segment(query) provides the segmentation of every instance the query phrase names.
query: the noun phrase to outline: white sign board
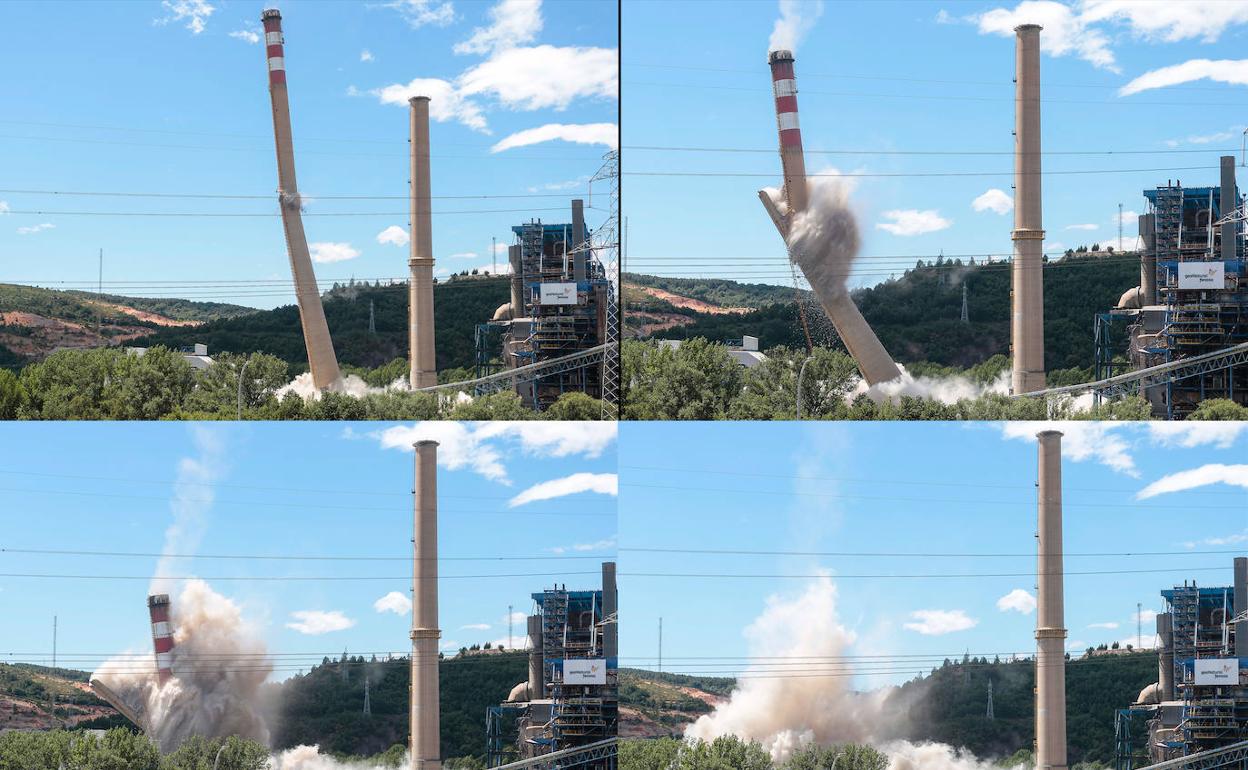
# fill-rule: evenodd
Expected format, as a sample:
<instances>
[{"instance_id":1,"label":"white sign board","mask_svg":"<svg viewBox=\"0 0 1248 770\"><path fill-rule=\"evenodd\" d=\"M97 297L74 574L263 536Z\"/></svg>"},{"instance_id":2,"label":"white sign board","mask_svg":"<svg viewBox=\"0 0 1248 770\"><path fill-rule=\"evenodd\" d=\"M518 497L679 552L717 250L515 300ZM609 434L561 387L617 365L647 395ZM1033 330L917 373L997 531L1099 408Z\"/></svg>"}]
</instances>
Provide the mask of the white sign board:
<instances>
[{"instance_id":1,"label":"white sign board","mask_svg":"<svg viewBox=\"0 0 1248 770\"><path fill-rule=\"evenodd\" d=\"M1239 680L1238 669L1238 659L1218 659L1209 658L1194 660L1194 685L1238 685Z\"/></svg>"},{"instance_id":2,"label":"white sign board","mask_svg":"<svg viewBox=\"0 0 1248 770\"><path fill-rule=\"evenodd\" d=\"M1177 264L1179 289L1207 289L1220 290L1225 287L1224 262L1218 261L1214 262L1181 262Z\"/></svg>"},{"instance_id":3,"label":"white sign board","mask_svg":"<svg viewBox=\"0 0 1248 770\"><path fill-rule=\"evenodd\" d=\"M577 283L541 283L539 305L577 305Z\"/></svg>"},{"instance_id":4,"label":"white sign board","mask_svg":"<svg viewBox=\"0 0 1248 770\"><path fill-rule=\"evenodd\" d=\"M584 685L606 685L606 661L602 659L564 659L563 664L563 684Z\"/></svg>"}]
</instances>

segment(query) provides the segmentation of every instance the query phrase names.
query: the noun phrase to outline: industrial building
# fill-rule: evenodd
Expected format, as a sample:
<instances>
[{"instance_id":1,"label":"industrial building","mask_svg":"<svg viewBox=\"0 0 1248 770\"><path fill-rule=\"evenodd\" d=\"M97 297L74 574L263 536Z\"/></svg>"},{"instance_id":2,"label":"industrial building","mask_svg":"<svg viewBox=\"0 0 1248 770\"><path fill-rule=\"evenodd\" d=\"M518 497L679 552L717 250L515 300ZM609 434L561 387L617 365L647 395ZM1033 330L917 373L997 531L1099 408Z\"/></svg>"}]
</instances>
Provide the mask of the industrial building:
<instances>
[{"instance_id":1,"label":"industrial building","mask_svg":"<svg viewBox=\"0 0 1248 770\"><path fill-rule=\"evenodd\" d=\"M585 224L583 200L573 200L570 223L544 223L538 218L511 228L516 240L508 249L511 274L511 300L498 308L490 322L479 324L476 331L476 368L478 378L499 371L561 358L607 343L613 287L602 262L596 258L590 245L591 233ZM515 386L526 406L543 411L566 392L583 392L595 398L603 398L602 368L585 366L543 375Z\"/></svg>"},{"instance_id":2,"label":"industrial building","mask_svg":"<svg viewBox=\"0 0 1248 770\"><path fill-rule=\"evenodd\" d=\"M561 585L532 594L536 611L528 619L529 678L512 689L506 702L487 709L487 766L492 768L561 752L564 759L555 766L584 768L588 770L615 770L617 761L614 750L597 749L617 736L618 706L618 664L617 603L614 562L603 563L601 590L570 590Z\"/></svg>"},{"instance_id":3,"label":"industrial building","mask_svg":"<svg viewBox=\"0 0 1248 770\"><path fill-rule=\"evenodd\" d=\"M1149 211L1139 217L1141 284L1125 292L1115 308L1097 316L1095 325L1097 381L1129 369L1136 370L1209 355L1248 341L1248 273L1245 269L1245 250L1242 200L1236 183L1234 157L1223 156L1219 186L1184 187L1178 179L1144 192ZM1179 420L1192 412L1203 399L1225 398L1248 406L1248 366L1228 360L1223 364L1199 368L1181 378L1161 378L1144 386L1141 392L1151 405L1155 416ZM1125 361L1122 338L1113 332L1126 323Z\"/></svg>"},{"instance_id":4,"label":"industrial building","mask_svg":"<svg viewBox=\"0 0 1248 770\"><path fill-rule=\"evenodd\" d=\"M1157 616L1159 680L1142 691L1134 705L1116 711L1116 770L1130 770L1141 764L1154 764L1215 750L1248 740L1248 558L1235 558L1232 585L1199 587L1195 581L1161 591L1167 610Z\"/></svg>"}]
</instances>

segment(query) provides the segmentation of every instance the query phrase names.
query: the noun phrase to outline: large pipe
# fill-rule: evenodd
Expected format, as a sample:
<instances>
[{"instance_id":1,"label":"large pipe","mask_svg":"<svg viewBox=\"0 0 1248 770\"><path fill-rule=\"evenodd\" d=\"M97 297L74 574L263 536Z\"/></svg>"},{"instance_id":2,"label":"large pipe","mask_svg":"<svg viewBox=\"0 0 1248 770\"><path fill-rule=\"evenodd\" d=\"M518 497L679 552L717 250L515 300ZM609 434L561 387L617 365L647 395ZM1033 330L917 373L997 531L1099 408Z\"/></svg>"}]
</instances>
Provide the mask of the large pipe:
<instances>
[{"instance_id":1,"label":"large pipe","mask_svg":"<svg viewBox=\"0 0 1248 770\"><path fill-rule=\"evenodd\" d=\"M1159 613L1156 618L1156 626L1159 639L1159 674L1160 696L1162 701L1172 701L1175 695L1174 684L1174 660L1172 618L1171 613Z\"/></svg>"},{"instance_id":2,"label":"large pipe","mask_svg":"<svg viewBox=\"0 0 1248 770\"><path fill-rule=\"evenodd\" d=\"M1155 230L1155 214L1143 214L1138 217L1138 230L1141 240L1141 251L1140 255L1141 263L1141 306L1154 305L1157 301L1156 235Z\"/></svg>"},{"instance_id":3,"label":"large pipe","mask_svg":"<svg viewBox=\"0 0 1248 770\"><path fill-rule=\"evenodd\" d=\"M1065 690L1065 650L1063 556L1062 531L1061 431L1043 431L1038 434L1038 481L1037 624L1035 635L1037 641L1035 730L1037 770L1065 770L1067 766L1066 697Z\"/></svg>"},{"instance_id":4,"label":"large pipe","mask_svg":"<svg viewBox=\"0 0 1248 770\"><path fill-rule=\"evenodd\" d=\"M434 325L433 272L434 264L431 229L431 209L429 97L417 96L410 99L410 172L411 222L409 271L409 338L410 384L412 388L437 386Z\"/></svg>"},{"instance_id":5,"label":"large pipe","mask_svg":"<svg viewBox=\"0 0 1248 770\"><path fill-rule=\"evenodd\" d=\"M545 698L542 626L540 614L527 617L527 630L529 639L528 680L528 700L539 700Z\"/></svg>"},{"instance_id":6,"label":"large pipe","mask_svg":"<svg viewBox=\"0 0 1248 770\"><path fill-rule=\"evenodd\" d=\"M603 633L603 656L609 660L618 658L618 617L612 617L618 615L618 594L616 584L616 562L603 562L602 567L602 588L603 592L602 611L604 620Z\"/></svg>"},{"instance_id":7,"label":"large pipe","mask_svg":"<svg viewBox=\"0 0 1248 770\"><path fill-rule=\"evenodd\" d=\"M573 278L578 284L587 280L587 266L589 254L588 249L582 247L586 240L587 236L583 207L584 203L582 199L572 199L572 247L576 250L573 256Z\"/></svg>"},{"instance_id":8,"label":"large pipe","mask_svg":"<svg viewBox=\"0 0 1248 770\"><path fill-rule=\"evenodd\" d=\"M1024 24L1015 28L1016 39L1015 226L1012 232L1014 247L1012 271L1012 392L1016 394L1033 392L1045 389L1043 279L1043 240L1041 195L1040 66L1040 25Z\"/></svg>"},{"instance_id":9,"label":"large pipe","mask_svg":"<svg viewBox=\"0 0 1248 770\"><path fill-rule=\"evenodd\" d=\"M1233 587L1234 591L1234 617L1240 617L1248 613L1248 558L1238 556L1234 561ZM1248 658L1248 618L1236 623L1234 628L1235 640L1235 657L1243 659Z\"/></svg>"},{"instance_id":10,"label":"large pipe","mask_svg":"<svg viewBox=\"0 0 1248 770\"><path fill-rule=\"evenodd\" d=\"M865 381L870 385L889 381L900 377L900 371L856 306L845 285L847 277L840 273L841 267L828 265L821 255L814 255L812 259L799 260L798 264L850 354L854 358ZM808 187L798 114L793 53L787 50L776 50L769 54L773 85L782 169L784 178L783 193L786 210L780 213L766 191L759 191L760 198L786 242L794 216L806 210L808 202Z\"/></svg>"},{"instance_id":11,"label":"large pipe","mask_svg":"<svg viewBox=\"0 0 1248 770\"><path fill-rule=\"evenodd\" d=\"M166 594L149 595L147 600L153 640L158 684L162 686L173 676L172 665L172 653L174 646L173 631L170 622L170 597Z\"/></svg>"},{"instance_id":12,"label":"large pipe","mask_svg":"<svg viewBox=\"0 0 1248 770\"><path fill-rule=\"evenodd\" d=\"M1223 218L1230 214L1237 208L1238 200L1235 175L1235 156L1220 156L1220 213ZM1220 259L1225 262L1236 259L1237 223L1233 222L1228 222L1221 225L1220 232Z\"/></svg>"},{"instance_id":13,"label":"large pipe","mask_svg":"<svg viewBox=\"0 0 1248 770\"><path fill-rule=\"evenodd\" d=\"M439 667L438 648L440 633L438 621L437 464L437 441L415 442L413 573L413 608L411 638L412 642L410 706L410 753L412 770L441 770L440 742Z\"/></svg>"},{"instance_id":14,"label":"large pipe","mask_svg":"<svg viewBox=\"0 0 1248 770\"><path fill-rule=\"evenodd\" d=\"M331 389L339 386L340 374L313 268L301 217L301 198L297 188L294 160L293 143L284 58L284 44L280 12L276 9L266 9L262 14L265 37L279 182L279 203L305 343L314 386L319 390Z\"/></svg>"}]
</instances>

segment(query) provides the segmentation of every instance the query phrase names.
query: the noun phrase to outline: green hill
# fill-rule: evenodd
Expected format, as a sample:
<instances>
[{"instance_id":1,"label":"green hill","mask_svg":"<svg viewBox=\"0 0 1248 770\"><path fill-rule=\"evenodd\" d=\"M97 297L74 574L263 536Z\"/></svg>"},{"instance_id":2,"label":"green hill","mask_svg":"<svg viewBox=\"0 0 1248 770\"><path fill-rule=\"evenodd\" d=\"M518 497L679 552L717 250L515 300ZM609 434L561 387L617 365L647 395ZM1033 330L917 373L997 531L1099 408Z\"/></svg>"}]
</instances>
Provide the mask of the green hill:
<instances>
[{"instance_id":1,"label":"green hill","mask_svg":"<svg viewBox=\"0 0 1248 770\"><path fill-rule=\"evenodd\" d=\"M375 368L408 354L407 305L407 285L373 286L364 283L332 288L324 297L324 307L339 364ZM306 370L307 360L297 306L289 305L266 311L257 311L243 317L216 320L192 329L165 328L138 340L133 344L184 347L198 342L206 344L211 352L265 352L285 360L298 370ZM475 359L475 325L489 320L498 306L509 300L509 284L506 278L451 281L434 285L437 368L471 367ZM370 300L374 307L376 334L369 333Z\"/></svg>"},{"instance_id":2,"label":"green hill","mask_svg":"<svg viewBox=\"0 0 1248 770\"><path fill-rule=\"evenodd\" d=\"M884 721L895 729L893 737L916 741L936 741L968 749L979 757L1005 757L1032 746L1034 731L1034 663L1030 660L1003 662L979 658L959 662L947 661L928 675L914 679L891 692L884 705ZM1140 690L1157 679L1157 655L1144 652L1070 660L1067 669L1068 734L1071 762L1112 762L1114 753L1114 710L1132 704ZM725 696L733 680L665 674L631 669L621 673L621 704L636 709L645 720L661 725L670 733L679 734L685 725L709 710L700 699L685 694L689 687L710 695ZM994 720L985 718L988 681L993 686Z\"/></svg>"},{"instance_id":3,"label":"green hill","mask_svg":"<svg viewBox=\"0 0 1248 770\"><path fill-rule=\"evenodd\" d=\"M66 291L22 285L0 284L0 312L20 311L77 322L94 324L102 302L161 316L171 320L200 322L246 315L256 312L255 308L225 303L196 301L172 298L143 298L79 291ZM116 309L104 306L103 321L123 321L130 324L158 325L126 314Z\"/></svg>"},{"instance_id":4,"label":"green hill","mask_svg":"<svg viewBox=\"0 0 1248 770\"><path fill-rule=\"evenodd\" d=\"M778 303L791 303L794 298L794 288L760 283L742 283L725 279L662 277L643 274L631 273L625 275L626 282L635 286L651 287L723 307L744 307L759 308ZM663 302L652 297L646 297L639 292L629 292L626 287L626 299L631 307L636 307L638 303L648 300L657 304L655 309L661 309Z\"/></svg>"},{"instance_id":5,"label":"green hill","mask_svg":"<svg viewBox=\"0 0 1248 770\"><path fill-rule=\"evenodd\" d=\"M940 260L905 271L900 277L854 293L855 301L887 350L901 363L925 361L948 366L968 367L999 353L1008 355L1010 336L1010 266L1006 263L973 265ZM1093 366L1093 314L1111 309L1123 292L1138 284L1138 262L1133 253L1088 252L1073 255L1046 265L1044 272L1045 294L1046 367L1050 370ZM750 313L738 315L713 315L683 311L691 323L655 333L654 337L671 338L704 337L713 341L739 338L744 334L756 336L764 349L779 345L802 347L805 343L791 287L773 287L775 300ZM722 280L682 279L685 291L670 290L690 296L701 287L730 297L738 287L747 297L765 296L741 284L722 289ZM834 332L816 302L806 303L816 341L826 345L834 339ZM968 288L968 324L959 323L963 284Z\"/></svg>"}]
</instances>

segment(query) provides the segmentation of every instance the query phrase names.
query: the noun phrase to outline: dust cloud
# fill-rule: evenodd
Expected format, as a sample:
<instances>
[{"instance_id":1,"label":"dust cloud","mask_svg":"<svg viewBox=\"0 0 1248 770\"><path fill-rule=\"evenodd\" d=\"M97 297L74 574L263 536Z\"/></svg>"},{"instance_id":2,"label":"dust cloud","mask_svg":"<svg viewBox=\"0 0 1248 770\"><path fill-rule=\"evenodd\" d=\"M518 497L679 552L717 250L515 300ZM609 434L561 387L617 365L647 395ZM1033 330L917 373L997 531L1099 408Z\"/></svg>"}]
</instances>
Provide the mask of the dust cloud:
<instances>
[{"instance_id":1,"label":"dust cloud","mask_svg":"<svg viewBox=\"0 0 1248 770\"><path fill-rule=\"evenodd\" d=\"M901 374L900 378L870 386L862 379L846 397L846 402L850 403L861 394L876 402L899 401L902 396L912 396L938 401L945 404L954 404L961 400L976 399L989 394L1008 395L1010 384L1010 370L1005 370L989 383L983 384L961 376L938 378L922 376L916 377L908 372L902 364L898 364Z\"/></svg>"},{"instance_id":2,"label":"dust cloud","mask_svg":"<svg viewBox=\"0 0 1248 770\"><path fill-rule=\"evenodd\" d=\"M317 746L309 746L303 745L274 754L271 759L271 770L388 770L385 766L364 762L345 762L320 754ZM405 756L400 766L405 767L410 763L405 754Z\"/></svg>"}]
</instances>

